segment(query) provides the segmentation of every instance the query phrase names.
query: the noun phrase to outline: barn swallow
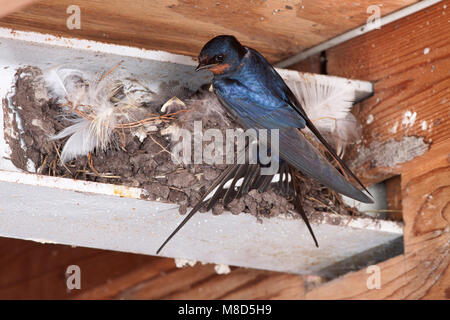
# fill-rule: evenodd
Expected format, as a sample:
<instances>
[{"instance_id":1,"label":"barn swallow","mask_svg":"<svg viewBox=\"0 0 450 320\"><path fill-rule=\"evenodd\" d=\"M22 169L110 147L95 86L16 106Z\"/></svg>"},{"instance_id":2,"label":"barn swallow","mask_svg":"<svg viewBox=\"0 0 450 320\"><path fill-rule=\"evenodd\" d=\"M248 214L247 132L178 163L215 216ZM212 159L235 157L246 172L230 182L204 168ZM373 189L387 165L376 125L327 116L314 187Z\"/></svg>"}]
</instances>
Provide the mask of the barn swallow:
<instances>
[{"instance_id":1,"label":"barn swallow","mask_svg":"<svg viewBox=\"0 0 450 320\"><path fill-rule=\"evenodd\" d=\"M298 170L317 180L323 185L351 198L366 203L373 203L373 200L347 180L305 137L300 131L307 128L311 131L343 169L350 176L370 195L367 189L336 153L307 116L302 106L278 73L260 53L253 49L242 45L234 36L222 35L212 39L204 45L198 58L199 64L195 70L210 70L213 74L213 84L214 92L225 109L246 129L279 129L279 161L280 165L278 174L266 177L259 175L260 165L237 164L229 166L205 193L203 197L157 251L158 254L165 245L206 202L207 209L211 208L219 198L223 197L225 205L235 198L253 189L263 192L272 181L278 181L280 187L286 186L295 192L297 182L293 170ZM317 241L301 206L299 194L295 194L295 206L305 222L317 246Z\"/></svg>"}]
</instances>

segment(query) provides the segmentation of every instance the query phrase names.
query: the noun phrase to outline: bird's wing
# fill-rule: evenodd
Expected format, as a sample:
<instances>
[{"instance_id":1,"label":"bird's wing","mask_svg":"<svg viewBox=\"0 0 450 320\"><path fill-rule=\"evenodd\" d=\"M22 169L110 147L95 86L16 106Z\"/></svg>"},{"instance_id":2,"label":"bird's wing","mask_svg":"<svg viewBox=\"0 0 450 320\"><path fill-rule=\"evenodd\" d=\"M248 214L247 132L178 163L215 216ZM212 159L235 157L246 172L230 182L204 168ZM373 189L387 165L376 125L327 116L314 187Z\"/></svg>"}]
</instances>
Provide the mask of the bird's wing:
<instances>
[{"instance_id":1,"label":"bird's wing","mask_svg":"<svg viewBox=\"0 0 450 320\"><path fill-rule=\"evenodd\" d=\"M316 179L322 184L344 195L365 203L373 203L372 199L365 194L348 181L306 138L300 131L294 128L284 128L279 130L279 149L280 157L303 172Z\"/></svg>"},{"instance_id":2,"label":"bird's wing","mask_svg":"<svg viewBox=\"0 0 450 320\"><path fill-rule=\"evenodd\" d=\"M250 62L253 65L258 66L257 71L263 74L259 74L257 78L260 82L260 86L267 89L265 95L269 94L278 99L283 101L292 108L295 113L302 118L306 125L326 148L327 150L340 165L347 174L354 178L365 191L370 194L366 187L362 183L339 156L322 135L309 118L297 98L286 84L279 74L276 71L267 61L264 57L255 50L248 48L252 52L249 56Z\"/></svg>"},{"instance_id":3,"label":"bird's wing","mask_svg":"<svg viewBox=\"0 0 450 320\"><path fill-rule=\"evenodd\" d=\"M326 148L327 150L340 165L346 173L355 179L360 186L368 193L371 194L364 185L346 164L336 153L334 149L330 145L327 141L322 135L312 122L307 116L301 105L298 101L296 97L286 85L284 85L286 92L286 96L288 100L289 105L306 121L306 125Z\"/></svg>"},{"instance_id":4,"label":"bird's wing","mask_svg":"<svg viewBox=\"0 0 450 320\"><path fill-rule=\"evenodd\" d=\"M258 124L258 127L269 129L290 128L288 127L304 128L306 124L303 118L298 115L287 103L277 97L274 97L269 90L261 93L256 91L237 80L233 79L224 79L214 84L214 90L219 100L226 109L240 121L246 122L248 119Z\"/></svg>"},{"instance_id":5,"label":"bird's wing","mask_svg":"<svg viewBox=\"0 0 450 320\"><path fill-rule=\"evenodd\" d=\"M254 95L245 91L239 81L224 81L220 86L215 85L215 89L220 101L226 109L237 115L237 119L245 128L267 129L271 129L275 128L279 129L279 147L280 157L298 169L316 179L324 185L338 192L363 202L369 203L373 202L371 199L345 179L343 175L323 157L319 151L309 143L303 135L290 123L296 123L301 124L301 122L295 122L297 118L302 119L293 109L280 106L270 110L266 107L262 107L254 101ZM279 116L278 111L282 111L283 116ZM308 123L309 119L307 117L303 119Z\"/></svg>"},{"instance_id":6,"label":"bird's wing","mask_svg":"<svg viewBox=\"0 0 450 320\"><path fill-rule=\"evenodd\" d=\"M350 197L356 200L366 203L371 203L374 201L352 184L317 150L297 128L288 127L279 129L278 149L280 158L284 160L302 172L314 178L324 185L342 194ZM260 127L259 118L255 121L246 117L244 126L259 129Z\"/></svg>"}]
</instances>

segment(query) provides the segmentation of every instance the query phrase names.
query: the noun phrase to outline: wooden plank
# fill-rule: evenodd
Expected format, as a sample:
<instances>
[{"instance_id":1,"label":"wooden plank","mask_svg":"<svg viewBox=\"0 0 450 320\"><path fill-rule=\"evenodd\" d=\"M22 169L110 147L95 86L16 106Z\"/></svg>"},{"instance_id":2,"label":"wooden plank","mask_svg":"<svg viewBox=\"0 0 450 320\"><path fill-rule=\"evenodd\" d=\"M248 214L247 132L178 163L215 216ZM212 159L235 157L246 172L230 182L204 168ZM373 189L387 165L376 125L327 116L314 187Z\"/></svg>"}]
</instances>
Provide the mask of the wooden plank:
<instances>
[{"instance_id":1,"label":"wooden plank","mask_svg":"<svg viewBox=\"0 0 450 320\"><path fill-rule=\"evenodd\" d=\"M17 0L13 1L7 0L0 0L0 17L2 17L12 13L21 9L32 3L38 1L36 0Z\"/></svg>"},{"instance_id":2,"label":"wooden plank","mask_svg":"<svg viewBox=\"0 0 450 320\"><path fill-rule=\"evenodd\" d=\"M387 209L392 211L388 213L389 218L393 219L397 221L403 221L402 212L402 204L401 181L401 177L402 176L398 175L384 181L386 188L386 195Z\"/></svg>"},{"instance_id":3,"label":"wooden plank","mask_svg":"<svg viewBox=\"0 0 450 320\"><path fill-rule=\"evenodd\" d=\"M157 249L172 230L183 219L179 214L177 205L158 202L137 200L144 192L140 189L37 175L0 169L0 206L4 213L0 215L0 235L28 239L44 239L51 242L154 255ZM219 216L195 216L189 229L183 229L172 245L167 246L162 255L276 271L299 273L309 273L318 272L324 268L330 271L330 266L341 260L372 249L399 237L401 230L399 224L362 218L334 217L318 212L314 226L315 234L321 239L321 249L316 251L311 250L314 246L305 224L300 220L296 222L281 216L263 220L265 224L255 224L252 215L237 216L227 212ZM0 70L3 75L0 79L0 96L6 96L15 80L15 70L24 64L44 69L66 63L68 58L75 58L79 69L95 73L103 73L120 61L122 72L144 81L143 85L157 92L161 82L176 80L194 90L209 80L200 73L195 73L192 65L169 65L160 61L173 61L173 55L162 52L152 52L113 45L104 46L95 41L81 41L50 37L32 32L13 32L4 28L0 30ZM306 74L280 69L280 74L293 84L298 81L329 83L329 76ZM368 82L352 81L342 78L332 77L337 86L356 89L354 94L366 96L372 93L372 85ZM0 167L8 165L9 147L4 143L0 148L6 157L0 156ZM211 251L210 240L219 237L223 241L215 243L215 250ZM261 241L242 241L243 234L252 239L261 239ZM191 58L177 56L179 61L187 60L192 64ZM298 246L286 246L286 241L295 242ZM110 198L114 195L124 196L129 199ZM109 49L124 56L108 54ZM86 195L75 191L91 192L95 194ZM0 133L3 125L2 115L0 115ZM170 69L171 72L160 74L163 69ZM136 51L140 54L137 58L132 56ZM81 47L89 49L82 50L70 49ZM336 247L336 243L347 244ZM5 120L10 119L5 112ZM70 47L57 47L62 44ZM147 78L153 74L155 79Z\"/></svg>"},{"instance_id":4,"label":"wooden plank","mask_svg":"<svg viewBox=\"0 0 450 320\"><path fill-rule=\"evenodd\" d=\"M36 242L5 238L0 238L0 299L63 299L73 297L80 292L76 290L72 291L67 290L65 274L68 265L78 265L81 270L81 280L82 292L109 283L133 270L146 266L150 270L149 265L158 273L174 267L173 260L142 255L102 250L51 244L42 244Z\"/></svg>"},{"instance_id":5,"label":"wooden plank","mask_svg":"<svg viewBox=\"0 0 450 320\"><path fill-rule=\"evenodd\" d=\"M375 96L359 105L358 115L364 124L365 139L360 147L369 148L374 141L380 149L392 138L399 142L406 137L420 137L432 145L423 154L392 167L377 166L376 162L358 171L367 181L376 181L393 174L401 174L401 181L403 216L405 224L404 237L405 254L379 264L381 275L381 288L371 290L366 286L369 275L366 270L351 273L314 289L306 294L306 299L450 299L450 160L449 118L450 80L448 72L450 68L450 44L448 40L450 25L445 7L449 7L449 0L414 15L331 49L327 54L329 60L328 69L332 74L369 80L375 82ZM404 116L408 111L416 116L415 122ZM432 126L422 131L422 121Z\"/></svg>"},{"instance_id":6,"label":"wooden plank","mask_svg":"<svg viewBox=\"0 0 450 320\"><path fill-rule=\"evenodd\" d=\"M137 270L111 283L80 294L74 298L81 299L184 299L301 299L304 291L301 277L287 274L240 268L234 268L229 275L218 275L212 265L198 265L194 267L186 267L179 269L174 267L170 270L155 276L140 276L145 273L149 274L150 268Z\"/></svg>"},{"instance_id":7,"label":"wooden plank","mask_svg":"<svg viewBox=\"0 0 450 320\"><path fill-rule=\"evenodd\" d=\"M381 280L381 289L368 289L367 282L369 275L366 269L346 275L312 290L305 295L306 299L450 299L450 166L448 155L450 151L449 145L442 143L431 151L415 159L405 167L406 171L402 178L402 188L405 228L405 254L379 264Z\"/></svg>"},{"instance_id":8,"label":"wooden plank","mask_svg":"<svg viewBox=\"0 0 450 320\"><path fill-rule=\"evenodd\" d=\"M325 74L324 65L325 67L326 63L322 58L320 54L316 54L304 60L289 67L289 69L305 72L319 74Z\"/></svg>"},{"instance_id":9,"label":"wooden plank","mask_svg":"<svg viewBox=\"0 0 450 320\"><path fill-rule=\"evenodd\" d=\"M349 153L355 165L357 173L367 182L376 182L401 173L403 164L437 144L442 143L449 138L450 122L450 55L450 43L447 36L450 32L449 13L450 1L446 0L427 9L358 38L354 39L327 51L328 65L328 74L370 81L374 83L374 96L366 100L353 109L363 125L363 141Z\"/></svg>"},{"instance_id":10,"label":"wooden plank","mask_svg":"<svg viewBox=\"0 0 450 320\"><path fill-rule=\"evenodd\" d=\"M417 136L432 140L431 146L425 153L395 167L386 169L376 165L366 173L360 172L369 180L375 181L394 174L401 174L402 197L405 225L405 254L379 264L381 271L381 289L369 290L366 285L369 274L364 270L348 274L340 278L316 287L305 293L300 287L299 277L289 276L281 282L283 288L275 288L276 293L264 294L273 284L270 279L280 279L278 273L267 278L267 282L257 281L261 286L242 285L255 278L260 271L250 271L247 280L233 280L233 284L227 287L229 278L241 277L245 270L235 269L230 275L217 277L223 284L218 289L228 293L228 297L278 297L288 295L295 298L363 298L450 299L449 223L450 219L450 172L448 128L448 105L441 102L448 98L448 76L442 73L449 70L448 25L448 15L441 4L367 35L351 41L352 45L344 44L327 52L329 62L328 69L330 73L375 81L375 96L362 106L359 114L365 125L364 131L367 141L362 145L368 147L373 140L382 144L392 138L399 141L408 136ZM169 285L165 281L153 279L146 274L143 278L135 277L131 287L125 279L122 288L112 295L103 292L104 297L120 296L129 297L152 297L152 292L149 283ZM208 293L214 292L215 281L211 282L207 275L197 276L197 287L184 283L179 292L173 287L161 294L167 297L187 297L189 292L195 297L200 297L201 287ZM215 278L210 269L200 266L193 269L180 269L186 276L203 268ZM411 116L402 124L406 111L416 112L416 121L411 125ZM433 125L431 130L422 130L421 124L424 120ZM399 124L395 133L390 131L397 120ZM171 276L174 282L179 279L175 273ZM290 287L290 282L299 281L297 285ZM367 124L370 113L374 119ZM143 279L143 286L138 285L139 279ZM109 289L99 284L96 288ZM425 48L430 48L429 54L425 54ZM92 287L89 292L96 292ZM202 283L210 283L203 287ZM8 261L15 258L10 256ZM364 113L367 107L369 112Z\"/></svg>"},{"instance_id":11,"label":"wooden plank","mask_svg":"<svg viewBox=\"0 0 450 320\"><path fill-rule=\"evenodd\" d=\"M220 275L215 272L213 264L203 265L199 263L193 267L177 268L173 259L110 251L50 244L44 244L28 241L4 238L0 238L0 299L298 299L303 297L304 291L302 277L280 273L234 267L229 275ZM79 265L81 272L81 290L68 291L66 286L65 271L69 265Z\"/></svg>"},{"instance_id":12,"label":"wooden plank","mask_svg":"<svg viewBox=\"0 0 450 320\"><path fill-rule=\"evenodd\" d=\"M148 1L144 0L132 1L113 0L109 2L81 0L75 2L71 0L43 0L22 11L1 19L0 25L22 29L60 34L64 36L84 38L152 49L156 49L196 56L205 42L215 35L222 34L234 34L244 43L259 50L272 61L278 61L302 50L313 46L365 23L370 15L367 11L368 6L373 5L372 0L350 1L331 1L327 0L305 1L293 1L287 2L283 0L265 1L236 1L180 0ZM66 8L74 3L81 8L81 30L69 30L66 26ZM418 0L388 0L380 6L381 14L385 15L413 3Z\"/></svg>"}]
</instances>

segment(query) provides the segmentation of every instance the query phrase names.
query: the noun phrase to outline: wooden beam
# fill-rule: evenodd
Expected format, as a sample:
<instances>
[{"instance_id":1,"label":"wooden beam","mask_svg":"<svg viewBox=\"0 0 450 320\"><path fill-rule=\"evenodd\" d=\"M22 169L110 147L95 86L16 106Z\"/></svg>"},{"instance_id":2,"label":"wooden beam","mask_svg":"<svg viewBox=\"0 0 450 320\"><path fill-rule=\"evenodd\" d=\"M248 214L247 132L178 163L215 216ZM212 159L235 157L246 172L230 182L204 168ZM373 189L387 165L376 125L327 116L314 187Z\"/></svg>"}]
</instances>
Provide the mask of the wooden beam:
<instances>
[{"instance_id":1,"label":"wooden beam","mask_svg":"<svg viewBox=\"0 0 450 320\"><path fill-rule=\"evenodd\" d=\"M402 202L401 181L401 177L402 176L398 175L384 181L386 189L386 195L387 209L390 210L389 217L397 221L403 221L402 212Z\"/></svg>"},{"instance_id":2,"label":"wooden beam","mask_svg":"<svg viewBox=\"0 0 450 320\"><path fill-rule=\"evenodd\" d=\"M282 61L277 62L275 66L281 68L286 68L290 66L314 55L319 54L329 49L339 45L354 38L369 32L376 28L380 29L383 26L425 9L443 0L424 0L415 4L403 8L385 16L381 16L381 12L380 10L381 4L373 5L368 8L368 12L372 11L373 15L369 18L367 23L358 27L348 31L306 50L304 50ZM369 24L371 19L374 24ZM375 23L378 26L374 26Z\"/></svg>"},{"instance_id":3,"label":"wooden beam","mask_svg":"<svg viewBox=\"0 0 450 320\"><path fill-rule=\"evenodd\" d=\"M379 264L381 275L381 288L372 290L367 288L367 280L370 275L364 270L348 274L305 293L307 299L450 299L450 156L449 122L450 80L448 73L450 63L448 35L450 31L447 10L450 0L442 3L373 32L352 40L328 51L328 69L331 74L374 81L375 95L359 105L358 115L364 126L364 141L358 148L371 148L372 144L380 148L391 141L400 141L408 137L419 137L427 143L429 149L409 160L393 166L383 167L368 159L369 165L357 171L368 181L376 181L394 174L401 174L402 203L405 226L404 235L405 254ZM423 122L427 124L424 130Z\"/></svg>"},{"instance_id":4,"label":"wooden beam","mask_svg":"<svg viewBox=\"0 0 450 320\"><path fill-rule=\"evenodd\" d=\"M25 7L32 3L38 1L36 0L17 0L13 1L7 0L0 0L0 18L24 8Z\"/></svg>"},{"instance_id":5,"label":"wooden beam","mask_svg":"<svg viewBox=\"0 0 450 320\"><path fill-rule=\"evenodd\" d=\"M51 244L44 244L28 241L4 238L0 238L0 299L301 299L305 293L302 277L294 275L258 270L241 268L233 268L229 275L218 275L211 264L204 265L198 264L194 267L177 268L173 259L111 251ZM81 290L67 290L65 274L68 265L78 265L81 271Z\"/></svg>"},{"instance_id":6,"label":"wooden beam","mask_svg":"<svg viewBox=\"0 0 450 320\"><path fill-rule=\"evenodd\" d=\"M82 293L74 298L79 299L159 299L278 299L301 299L305 293L301 276L265 271L240 268L234 268L229 275L220 275L215 272L213 265L200 265L193 267L176 268L173 262L173 268L162 273L155 274L150 271L155 271L155 267L142 268L115 281ZM153 276L142 277L142 274L153 274Z\"/></svg>"},{"instance_id":7,"label":"wooden beam","mask_svg":"<svg viewBox=\"0 0 450 320\"><path fill-rule=\"evenodd\" d=\"M450 65L450 43L448 39L450 28L448 21L450 2L447 0L399 21L345 43L327 51L328 66L328 74L370 81L374 83L374 95L353 109L363 125L363 140L349 153L358 174L367 182L376 182L403 173L402 166L416 156L422 154L435 145L442 143L449 138L450 124L450 79L449 75Z\"/></svg>"},{"instance_id":8,"label":"wooden beam","mask_svg":"<svg viewBox=\"0 0 450 320\"><path fill-rule=\"evenodd\" d=\"M0 189L0 206L4 212L0 216L0 235L17 238L46 240L51 242L153 255L167 236L183 218L179 214L177 205L152 201L139 200L146 190L128 187L16 172L13 165L21 166L20 161L10 162L9 146L4 141L0 149L0 170ZM226 212L218 216L210 216L206 219L197 214L193 219L191 229L184 229L162 253L166 256L255 268L304 274L320 272L324 268L329 274L332 265L341 260L378 247L401 236L401 225L387 221L379 221L358 217L334 217L318 212L314 224L315 234L321 239L321 249L315 252L311 251L314 245L304 223L282 216L264 219L264 224L254 224L254 217L247 215L236 216ZM32 32L13 32L3 27L0 31L0 68L2 75L0 79L0 96L8 96L19 66L27 65L44 70L51 66L64 65L71 59L76 59L79 70L85 70L90 74L103 73L120 61L122 72L133 75L144 86L159 93L161 84L176 81L194 91L211 80L203 74L194 72L193 61L188 57L113 45L105 45L95 42L52 37ZM360 98L366 97L372 93L372 83L320 75L302 74L289 70L278 70L291 86L299 82L334 83L340 88L355 91L355 95ZM0 132L15 127L9 120L13 109L4 99L5 125L0 114ZM224 241L215 244L215 251L210 251L210 241L218 237ZM260 238L262 242L242 241L241 234L250 239ZM297 242L298 246L286 246L286 242ZM96 193L88 195L76 191Z\"/></svg>"},{"instance_id":9,"label":"wooden beam","mask_svg":"<svg viewBox=\"0 0 450 320\"><path fill-rule=\"evenodd\" d=\"M81 270L81 292L88 291L93 288L113 282L118 278L129 273L133 270L145 267L149 270L151 265L156 274L174 267L173 260L134 254L102 250L51 244L45 244L29 241L6 238L0 238L0 299L61 299L72 298L79 294L79 290L67 291L65 274L68 266L77 264Z\"/></svg>"},{"instance_id":10,"label":"wooden beam","mask_svg":"<svg viewBox=\"0 0 450 320\"><path fill-rule=\"evenodd\" d=\"M289 67L289 69L305 72L319 74L324 74L324 67L326 63L323 59L320 54L316 54Z\"/></svg>"},{"instance_id":11,"label":"wooden beam","mask_svg":"<svg viewBox=\"0 0 450 320\"><path fill-rule=\"evenodd\" d=\"M0 24L2 26L95 40L197 56L203 44L215 35L224 34L232 34L238 37L242 42L259 50L272 61L277 61L327 40L346 31L364 24L371 14L367 12L367 8L374 3L370 0L350 1L334 1L324 0L287 2L283 0L265 1L261 0L253 1L166 0L162 1L130 0L93 1L89 0L43 0L22 11L1 19ZM81 30L69 30L66 26L66 20L69 15L65 11L69 5L78 5L81 10ZM381 14L385 15L413 3L418 0L387 0L380 6Z\"/></svg>"},{"instance_id":12,"label":"wooden beam","mask_svg":"<svg viewBox=\"0 0 450 320\"><path fill-rule=\"evenodd\" d=\"M369 290L367 286L368 274L366 269L351 273L314 289L306 294L306 299L450 299L450 206L450 164L448 158L450 151L449 145L441 143L431 151L409 163L405 168L405 173L402 177L402 185L405 231L404 241L405 249L405 254L379 264L381 280L381 288Z\"/></svg>"},{"instance_id":13,"label":"wooden beam","mask_svg":"<svg viewBox=\"0 0 450 320\"><path fill-rule=\"evenodd\" d=\"M381 271L381 289L367 289L368 274L365 269L344 276L306 291L302 288L307 284L297 276L274 274L266 278L262 271L236 269L226 276L216 276L206 266L197 266L193 269L181 269L182 275L194 277L194 286L182 281L180 290L174 286L165 290L157 297L202 297L202 289L213 298L241 297L252 298L258 297L269 298L291 297L295 298L322 299L352 298L357 299L450 299L450 247L450 203L450 153L448 101L450 97L448 72L450 62L448 37L449 31L448 14L449 0L441 4L343 44L327 52L329 74L375 81L375 96L360 105L358 115L363 122L365 140L359 147L375 153L371 147L373 142L379 149L392 141L402 141L407 137L423 139L426 146L423 152L413 153L411 159L392 166L382 167L379 162L369 159L365 170L358 171L369 181L377 181L393 175L401 174L402 203L405 225L405 254L378 264ZM144 276L125 275L120 285L109 294L107 285L99 284L89 288L83 297L137 297L148 298L157 296L151 285L167 285L184 278L177 275L178 270L169 276L172 281L165 282L157 276L152 280L152 272L143 266L137 273ZM164 261L161 266L154 270L164 270ZM422 130L423 121L427 123L427 128ZM212 289L221 282L217 292ZM8 287L3 284L4 292L8 292ZM117 277L111 281L115 286Z\"/></svg>"}]
</instances>

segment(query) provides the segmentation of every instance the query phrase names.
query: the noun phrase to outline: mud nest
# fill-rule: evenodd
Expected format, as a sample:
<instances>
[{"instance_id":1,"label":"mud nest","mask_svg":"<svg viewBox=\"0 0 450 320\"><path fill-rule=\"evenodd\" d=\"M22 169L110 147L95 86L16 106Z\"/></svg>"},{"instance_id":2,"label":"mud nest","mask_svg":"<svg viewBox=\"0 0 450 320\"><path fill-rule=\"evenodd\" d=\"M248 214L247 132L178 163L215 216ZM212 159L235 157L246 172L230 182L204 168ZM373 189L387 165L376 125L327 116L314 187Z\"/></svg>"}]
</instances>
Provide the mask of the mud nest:
<instances>
[{"instance_id":1,"label":"mud nest","mask_svg":"<svg viewBox=\"0 0 450 320\"><path fill-rule=\"evenodd\" d=\"M180 213L184 213L197 202L226 166L201 164L181 165L171 159L171 149L173 144L167 132L178 128L190 129L194 120L202 120L203 130L210 128L226 129L239 127L220 105L214 94L203 88L194 93L188 91L180 93L188 111L181 113L171 121L156 122L150 126L140 128L117 130L113 133L112 143L106 151L97 151L87 156L81 156L64 164L59 160L65 140L50 140L49 137L59 132L71 123L61 115L61 106L49 98L41 77L41 70L32 66L17 70L16 83L10 95L4 99L5 131L5 138L11 149L11 160L15 166L29 172L45 175L138 187L145 190L145 199L180 204ZM254 190L239 199L235 200L226 208L219 201L212 210L213 214L220 214L226 209L236 215L245 211L259 217L275 216L281 214L292 214L293 206L290 201L279 194L275 187L271 187L266 193L260 193ZM318 211L349 215L360 215L356 209L346 206L338 194L322 186L314 180L299 173L301 180L300 187L304 196L303 205L306 213L314 221L313 212ZM149 104L142 106L151 114L160 114L161 102Z\"/></svg>"}]
</instances>

